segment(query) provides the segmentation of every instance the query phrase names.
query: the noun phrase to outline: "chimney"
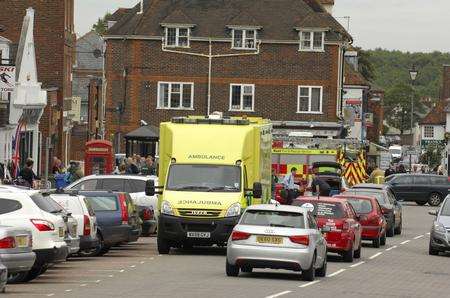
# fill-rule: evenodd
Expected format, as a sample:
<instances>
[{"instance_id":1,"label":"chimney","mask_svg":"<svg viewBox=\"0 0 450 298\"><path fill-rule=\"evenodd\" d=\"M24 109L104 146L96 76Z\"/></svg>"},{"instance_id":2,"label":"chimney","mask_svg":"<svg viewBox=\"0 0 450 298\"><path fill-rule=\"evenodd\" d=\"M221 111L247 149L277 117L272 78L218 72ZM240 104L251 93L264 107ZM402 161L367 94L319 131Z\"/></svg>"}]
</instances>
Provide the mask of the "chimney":
<instances>
[{"instance_id":1,"label":"chimney","mask_svg":"<svg viewBox=\"0 0 450 298\"><path fill-rule=\"evenodd\" d=\"M143 4L144 0L141 0L140 3L140 12L139 10L138 14L142 14L144 10L144 2Z\"/></svg>"},{"instance_id":2,"label":"chimney","mask_svg":"<svg viewBox=\"0 0 450 298\"><path fill-rule=\"evenodd\" d=\"M329 14L332 14L334 5L334 0L318 0L319 3L322 4L322 5L326 10Z\"/></svg>"}]
</instances>

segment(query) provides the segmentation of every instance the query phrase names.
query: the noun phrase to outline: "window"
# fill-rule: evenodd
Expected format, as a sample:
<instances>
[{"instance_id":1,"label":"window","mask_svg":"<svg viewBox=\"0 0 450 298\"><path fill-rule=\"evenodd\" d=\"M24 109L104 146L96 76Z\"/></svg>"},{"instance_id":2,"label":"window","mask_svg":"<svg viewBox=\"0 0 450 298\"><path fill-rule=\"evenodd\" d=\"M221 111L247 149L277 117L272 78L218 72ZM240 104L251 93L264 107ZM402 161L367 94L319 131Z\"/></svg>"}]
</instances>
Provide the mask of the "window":
<instances>
[{"instance_id":1,"label":"window","mask_svg":"<svg viewBox=\"0 0 450 298\"><path fill-rule=\"evenodd\" d=\"M108 211L114 211L118 210L118 206L117 199L115 196L88 196L87 199L95 212Z\"/></svg>"},{"instance_id":2,"label":"window","mask_svg":"<svg viewBox=\"0 0 450 298\"><path fill-rule=\"evenodd\" d=\"M126 180L125 183L125 192L130 193L135 193L144 192L145 190L146 185L146 181L142 180Z\"/></svg>"},{"instance_id":3,"label":"window","mask_svg":"<svg viewBox=\"0 0 450 298\"><path fill-rule=\"evenodd\" d=\"M230 84L230 111L254 111L254 92L255 86L252 84Z\"/></svg>"},{"instance_id":4,"label":"window","mask_svg":"<svg viewBox=\"0 0 450 298\"><path fill-rule=\"evenodd\" d=\"M324 49L324 42L325 32L311 31L302 31L299 33L300 37L300 50L303 51L323 51Z\"/></svg>"},{"instance_id":5,"label":"window","mask_svg":"<svg viewBox=\"0 0 450 298\"><path fill-rule=\"evenodd\" d=\"M180 83L158 82L158 99L157 108L162 109L193 109L193 95L194 83Z\"/></svg>"},{"instance_id":6,"label":"window","mask_svg":"<svg viewBox=\"0 0 450 298\"><path fill-rule=\"evenodd\" d=\"M170 47L190 47L189 42L190 30L189 28L177 27L166 27L165 30L165 46Z\"/></svg>"},{"instance_id":7,"label":"window","mask_svg":"<svg viewBox=\"0 0 450 298\"><path fill-rule=\"evenodd\" d=\"M323 91L322 87L306 86L298 86L298 113L322 113L322 103Z\"/></svg>"},{"instance_id":8,"label":"window","mask_svg":"<svg viewBox=\"0 0 450 298\"><path fill-rule=\"evenodd\" d=\"M123 192L124 190L124 179L116 179L112 178L114 179L102 179L102 190L109 191L114 191Z\"/></svg>"},{"instance_id":9,"label":"window","mask_svg":"<svg viewBox=\"0 0 450 298\"><path fill-rule=\"evenodd\" d=\"M232 38L233 42L232 44L232 48L237 49L256 49L256 30L254 29L233 29L232 34Z\"/></svg>"},{"instance_id":10,"label":"window","mask_svg":"<svg viewBox=\"0 0 450 298\"><path fill-rule=\"evenodd\" d=\"M33 202L42 210L49 213L61 213L64 211L62 207L51 198L47 196L45 198L40 192L36 194L30 196Z\"/></svg>"},{"instance_id":11,"label":"window","mask_svg":"<svg viewBox=\"0 0 450 298\"><path fill-rule=\"evenodd\" d=\"M434 126L424 126L424 138L428 138L433 139L434 137Z\"/></svg>"},{"instance_id":12,"label":"window","mask_svg":"<svg viewBox=\"0 0 450 298\"><path fill-rule=\"evenodd\" d=\"M419 184L424 185L429 185L431 181L430 181L429 177L423 176L414 176L414 184L417 185Z\"/></svg>"},{"instance_id":13,"label":"window","mask_svg":"<svg viewBox=\"0 0 450 298\"><path fill-rule=\"evenodd\" d=\"M398 177L394 180L393 181L394 183L399 184L405 184L412 185L413 183L413 177L411 176L400 176Z\"/></svg>"},{"instance_id":14,"label":"window","mask_svg":"<svg viewBox=\"0 0 450 298\"><path fill-rule=\"evenodd\" d=\"M22 208L22 207L21 203L15 200L3 199L1 199L0 202L0 214L4 214L13 212Z\"/></svg>"},{"instance_id":15,"label":"window","mask_svg":"<svg viewBox=\"0 0 450 298\"><path fill-rule=\"evenodd\" d=\"M91 191L96 190L97 184L97 180L88 180L80 183L71 188L71 189L76 190L87 191Z\"/></svg>"},{"instance_id":16,"label":"window","mask_svg":"<svg viewBox=\"0 0 450 298\"><path fill-rule=\"evenodd\" d=\"M283 211L261 210L247 210L243 215L240 224L244 225L261 226L283 227L288 228L305 229L305 224L304 217L302 213L287 212Z\"/></svg>"}]
</instances>

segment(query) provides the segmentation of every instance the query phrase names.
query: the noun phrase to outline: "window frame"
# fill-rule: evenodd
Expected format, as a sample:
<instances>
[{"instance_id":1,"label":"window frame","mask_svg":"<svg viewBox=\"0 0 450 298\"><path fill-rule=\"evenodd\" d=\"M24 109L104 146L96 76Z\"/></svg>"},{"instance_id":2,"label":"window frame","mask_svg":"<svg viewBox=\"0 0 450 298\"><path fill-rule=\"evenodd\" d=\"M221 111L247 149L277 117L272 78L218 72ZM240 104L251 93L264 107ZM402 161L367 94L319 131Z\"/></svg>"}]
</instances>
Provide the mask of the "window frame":
<instances>
[{"instance_id":1,"label":"window frame","mask_svg":"<svg viewBox=\"0 0 450 298\"><path fill-rule=\"evenodd\" d=\"M232 49L241 50L256 50L257 48L257 41L258 29L254 28L232 28L232 43L231 47ZM254 45L252 48L248 47L246 47L247 33L247 31L252 31L254 32L254 36L253 39ZM240 47L236 46L235 43L235 31L237 30L242 31L242 46Z\"/></svg>"},{"instance_id":2,"label":"window frame","mask_svg":"<svg viewBox=\"0 0 450 298\"><path fill-rule=\"evenodd\" d=\"M158 81L157 86L157 102L156 109L167 110L194 110L194 82L176 82ZM180 86L180 106L176 108L175 107L171 107L171 96L172 84L179 84ZM191 87L190 107L183 107L183 86L185 85L190 85ZM161 87L162 84L168 84L168 106L166 107L160 105Z\"/></svg>"},{"instance_id":3,"label":"window frame","mask_svg":"<svg viewBox=\"0 0 450 298\"><path fill-rule=\"evenodd\" d=\"M231 83L229 89L230 94L229 95L229 111L232 112L254 112L255 102L255 84L247 84ZM248 86L252 87L252 106L251 110L249 110L243 109L244 103L244 93L243 91L245 87L250 87ZM241 86L240 103L240 109L234 109L232 104L233 86Z\"/></svg>"},{"instance_id":4,"label":"window frame","mask_svg":"<svg viewBox=\"0 0 450 298\"><path fill-rule=\"evenodd\" d=\"M164 29L164 47L171 48L190 48L190 43L191 29L190 27L180 26L165 26ZM168 42L168 33L169 29L175 29L175 44L173 45L169 45ZM187 36L181 36L187 38L187 45L180 45L180 29L186 29L187 31Z\"/></svg>"},{"instance_id":5,"label":"window frame","mask_svg":"<svg viewBox=\"0 0 450 298\"><path fill-rule=\"evenodd\" d=\"M435 137L435 127L432 125L424 125L423 130L423 138L426 139L434 139ZM431 129L431 134L429 134L430 132L429 130L427 133L427 129Z\"/></svg>"},{"instance_id":6,"label":"window frame","mask_svg":"<svg viewBox=\"0 0 450 298\"><path fill-rule=\"evenodd\" d=\"M313 86L299 85L298 87L297 100L297 113L302 114L323 114L323 86ZM320 89L320 106L319 111L313 111L311 110L312 96L312 91L315 87L316 88ZM308 110L306 111L301 111L300 108L300 100L301 94L300 92L302 88L308 88L309 92L308 95Z\"/></svg>"},{"instance_id":7,"label":"window frame","mask_svg":"<svg viewBox=\"0 0 450 298\"><path fill-rule=\"evenodd\" d=\"M311 30L299 30L299 51L306 52L324 52L325 50L325 31ZM314 40L315 34L322 34L321 44L321 48L314 48ZM303 33L310 33L310 37L309 41L310 43L310 47L308 48L304 48L303 45L303 41L306 39L303 39Z\"/></svg>"}]
</instances>

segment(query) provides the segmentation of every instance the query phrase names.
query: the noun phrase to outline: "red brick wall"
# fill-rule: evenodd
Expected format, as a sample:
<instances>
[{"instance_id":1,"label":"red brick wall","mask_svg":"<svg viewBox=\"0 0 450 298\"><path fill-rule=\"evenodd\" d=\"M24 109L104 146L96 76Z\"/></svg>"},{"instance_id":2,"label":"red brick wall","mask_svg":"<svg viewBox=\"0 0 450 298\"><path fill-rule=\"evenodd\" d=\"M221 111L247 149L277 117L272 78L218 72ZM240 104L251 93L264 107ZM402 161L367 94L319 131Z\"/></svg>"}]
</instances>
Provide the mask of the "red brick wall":
<instances>
[{"instance_id":1,"label":"red brick wall","mask_svg":"<svg viewBox=\"0 0 450 298\"><path fill-rule=\"evenodd\" d=\"M324 121L337 121L336 110L338 75L338 63L339 51L338 46L327 46L324 53L298 52L298 44L262 44L260 55L214 58L212 64L211 111L221 111L228 115L244 114L265 117L273 120ZM171 53L161 52L161 41L151 41L133 40L124 42L120 40L107 40L106 65L107 86L106 91L106 123L107 137L119 131L126 133L138 127L140 118L157 127L161 121L166 121L175 116L206 114L208 67L208 58ZM157 81L182 82L194 82L194 110L157 110ZM229 83L248 83L255 84L255 112L233 113L229 112ZM297 85L306 85L323 86L323 115L297 114ZM230 49L230 43L213 43L213 54L241 53ZM208 42L191 42L192 48L184 51L208 53ZM122 102L125 108L124 115L120 118L115 108ZM124 66L127 70L126 85L123 75Z\"/></svg>"},{"instance_id":2,"label":"red brick wall","mask_svg":"<svg viewBox=\"0 0 450 298\"><path fill-rule=\"evenodd\" d=\"M77 124L72 128L71 135L70 152L69 156L70 160L75 160L80 161L84 160L85 145L88 140L87 137L87 124Z\"/></svg>"},{"instance_id":3,"label":"red brick wall","mask_svg":"<svg viewBox=\"0 0 450 298\"><path fill-rule=\"evenodd\" d=\"M383 106L384 94L385 93L381 92L376 96L380 96L380 101L373 101L369 99L368 111L373 114L373 127L369 127L367 131L367 139L373 142L378 142L379 140L379 135L380 137L383 133L383 129L384 111Z\"/></svg>"}]
</instances>

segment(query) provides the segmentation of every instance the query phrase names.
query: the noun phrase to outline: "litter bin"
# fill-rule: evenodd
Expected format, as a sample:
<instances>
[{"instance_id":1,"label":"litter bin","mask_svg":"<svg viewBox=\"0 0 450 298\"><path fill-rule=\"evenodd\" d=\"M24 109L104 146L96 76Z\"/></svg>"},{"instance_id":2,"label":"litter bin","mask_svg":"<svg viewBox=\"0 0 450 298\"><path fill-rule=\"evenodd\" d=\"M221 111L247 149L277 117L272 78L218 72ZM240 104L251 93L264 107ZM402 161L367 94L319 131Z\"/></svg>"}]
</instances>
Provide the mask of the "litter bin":
<instances>
[{"instance_id":1,"label":"litter bin","mask_svg":"<svg viewBox=\"0 0 450 298\"><path fill-rule=\"evenodd\" d=\"M55 185L56 189L62 189L66 187L68 185L67 180L68 174L64 173L65 174L55 174Z\"/></svg>"}]
</instances>

